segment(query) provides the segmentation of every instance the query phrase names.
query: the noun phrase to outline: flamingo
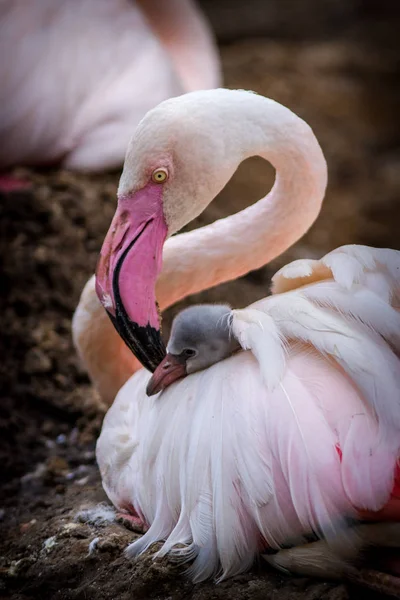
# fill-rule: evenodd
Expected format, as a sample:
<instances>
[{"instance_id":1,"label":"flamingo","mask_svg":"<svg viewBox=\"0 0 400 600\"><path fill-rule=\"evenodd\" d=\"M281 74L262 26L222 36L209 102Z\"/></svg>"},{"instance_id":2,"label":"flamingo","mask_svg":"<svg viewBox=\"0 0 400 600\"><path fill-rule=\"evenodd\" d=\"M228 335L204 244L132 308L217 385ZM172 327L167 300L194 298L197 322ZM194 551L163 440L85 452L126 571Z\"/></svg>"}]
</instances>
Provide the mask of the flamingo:
<instances>
[{"instance_id":1,"label":"flamingo","mask_svg":"<svg viewBox=\"0 0 400 600\"><path fill-rule=\"evenodd\" d=\"M276 566L298 572L342 576L351 562L349 549L357 546L348 527L349 521L400 521L400 505L398 460L400 440L400 316L398 310L400 291L400 252L354 245L340 247L319 260L297 260L285 266L273 277L273 294L244 309L232 310L229 327L242 350L206 368L174 381L173 372L165 390L150 398L145 393L152 374L165 357L156 296L161 310L187 295L237 277L270 261L303 235L318 216L327 184L327 169L323 153L310 127L286 107L248 91L219 89L191 93L163 102L144 117L129 144L118 191L118 206L101 251L96 274L85 287L73 321L74 342L97 388L109 404L116 397L104 420L96 451L104 489L115 506L148 531L126 549L127 556L137 556L154 542L163 541L159 555L169 554L191 563L190 572L194 581L231 576L248 568L261 549L279 550L267 560ZM271 193L243 211L192 232L171 236L205 209L244 159L257 154L272 163L277 173ZM391 523L369 537L399 547L399 527L388 530ZM332 560L332 548L342 548L343 559ZM358 529L357 539L365 539L364 529ZM399 592L397 577L390 584ZM307 545L310 534L318 540Z\"/></svg>"},{"instance_id":2,"label":"flamingo","mask_svg":"<svg viewBox=\"0 0 400 600\"><path fill-rule=\"evenodd\" d=\"M217 87L220 81L220 68L217 50L209 26L194 0L113 0L33 0L28 3L23 0L2 0L0 12L0 53L3 58L0 68L0 169L7 169L15 165L43 165L57 163L71 169L97 171L122 165L130 134L147 111L165 99L187 91Z\"/></svg>"}]
</instances>

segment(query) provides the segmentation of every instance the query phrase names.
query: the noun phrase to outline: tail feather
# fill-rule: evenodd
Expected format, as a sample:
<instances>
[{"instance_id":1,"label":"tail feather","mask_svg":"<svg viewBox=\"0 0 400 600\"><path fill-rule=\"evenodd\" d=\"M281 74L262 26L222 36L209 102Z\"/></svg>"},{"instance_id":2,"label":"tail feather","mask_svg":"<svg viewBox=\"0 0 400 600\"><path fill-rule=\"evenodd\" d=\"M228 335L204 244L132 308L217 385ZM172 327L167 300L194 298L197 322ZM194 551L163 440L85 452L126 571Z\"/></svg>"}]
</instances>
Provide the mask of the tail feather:
<instances>
[{"instance_id":1,"label":"tail feather","mask_svg":"<svg viewBox=\"0 0 400 600\"><path fill-rule=\"evenodd\" d=\"M347 292L333 281L326 281L308 287L303 290L303 295L318 305L316 306L332 308L349 321L357 322L372 330L392 344L396 351L400 351L400 313L389 304L385 295L379 297L372 291L359 285L354 286L351 292Z\"/></svg>"},{"instance_id":2,"label":"tail feather","mask_svg":"<svg viewBox=\"0 0 400 600\"><path fill-rule=\"evenodd\" d=\"M395 307L399 307L400 299L400 251L356 245L346 245L332 251L319 260L305 259L298 260L286 265L275 274L272 279L272 289L274 294L283 293L317 281L332 279L346 290L350 290L354 284L359 284L381 295L385 288L389 294L388 299ZM381 275L378 279L370 275Z\"/></svg>"}]
</instances>

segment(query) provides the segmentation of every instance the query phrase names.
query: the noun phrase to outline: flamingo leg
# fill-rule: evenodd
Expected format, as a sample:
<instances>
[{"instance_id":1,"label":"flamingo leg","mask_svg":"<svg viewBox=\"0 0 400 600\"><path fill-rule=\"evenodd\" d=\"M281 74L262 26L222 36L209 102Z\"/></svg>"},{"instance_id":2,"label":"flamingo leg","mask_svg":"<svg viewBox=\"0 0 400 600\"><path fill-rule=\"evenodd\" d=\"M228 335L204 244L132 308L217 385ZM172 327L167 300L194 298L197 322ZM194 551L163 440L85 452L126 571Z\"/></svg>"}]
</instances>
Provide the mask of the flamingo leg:
<instances>
[{"instance_id":1,"label":"flamingo leg","mask_svg":"<svg viewBox=\"0 0 400 600\"><path fill-rule=\"evenodd\" d=\"M21 180L16 177L9 175L4 174L0 176L0 192L6 193L18 190L26 189L26 188L30 187L30 183L26 181Z\"/></svg>"},{"instance_id":2,"label":"flamingo leg","mask_svg":"<svg viewBox=\"0 0 400 600\"><path fill-rule=\"evenodd\" d=\"M373 548L400 549L400 523L375 523L359 525L340 534L332 541L321 540L285 550L280 551L271 555L263 555L264 559L272 566L288 574L291 573L305 576L320 577L331 579L346 579L364 587L368 587L376 591L400 598L400 577L374 569L364 568L357 568L367 551L373 552ZM382 564L396 573L400 573L398 560L389 559L388 564Z\"/></svg>"},{"instance_id":3,"label":"flamingo leg","mask_svg":"<svg viewBox=\"0 0 400 600\"><path fill-rule=\"evenodd\" d=\"M148 529L148 527L144 521L138 516L133 515L120 512L116 515L117 521L127 528L136 533L144 534Z\"/></svg>"}]
</instances>

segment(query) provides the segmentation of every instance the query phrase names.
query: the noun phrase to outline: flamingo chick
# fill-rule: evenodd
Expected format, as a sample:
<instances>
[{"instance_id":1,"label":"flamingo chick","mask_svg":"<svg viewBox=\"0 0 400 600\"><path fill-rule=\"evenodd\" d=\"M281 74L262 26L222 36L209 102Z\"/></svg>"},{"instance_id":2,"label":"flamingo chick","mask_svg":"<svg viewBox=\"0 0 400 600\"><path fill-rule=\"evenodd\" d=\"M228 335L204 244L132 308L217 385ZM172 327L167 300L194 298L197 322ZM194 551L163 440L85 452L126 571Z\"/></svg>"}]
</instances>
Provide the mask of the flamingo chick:
<instances>
[{"instance_id":1,"label":"flamingo chick","mask_svg":"<svg viewBox=\"0 0 400 600\"><path fill-rule=\"evenodd\" d=\"M167 348L167 354L149 381L146 391L149 396L156 394L178 379L187 375L204 369L226 358L241 347L230 331L229 322L231 311L230 305L212 305L204 304L189 307L180 312L175 318L172 325L170 338Z\"/></svg>"}]
</instances>

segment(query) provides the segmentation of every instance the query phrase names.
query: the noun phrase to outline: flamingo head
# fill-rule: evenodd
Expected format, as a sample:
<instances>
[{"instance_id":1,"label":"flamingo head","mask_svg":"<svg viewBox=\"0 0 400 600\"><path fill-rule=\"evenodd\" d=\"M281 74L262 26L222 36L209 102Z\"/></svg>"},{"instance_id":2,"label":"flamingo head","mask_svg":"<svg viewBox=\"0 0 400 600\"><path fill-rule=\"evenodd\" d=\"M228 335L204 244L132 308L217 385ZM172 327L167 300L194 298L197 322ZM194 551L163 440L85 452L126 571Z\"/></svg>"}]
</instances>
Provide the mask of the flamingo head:
<instances>
[{"instance_id":1,"label":"flamingo head","mask_svg":"<svg viewBox=\"0 0 400 600\"><path fill-rule=\"evenodd\" d=\"M243 158L239 149L232 151L233 143L217 133L225 124L227 102L237 95L250 95L246 93L220 89L196 92L165 101L146 115L139 125L129 145L118 191L117 209L102 247L96 271L96 293L124 341L146 368L153 372L166 355L160 331L160 318L155 295L155 284L162 265L162 250L165 239L202 212L207 205L223 187Z\"/></svg>"}]
</instances>

